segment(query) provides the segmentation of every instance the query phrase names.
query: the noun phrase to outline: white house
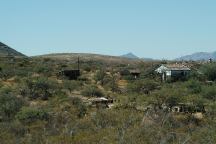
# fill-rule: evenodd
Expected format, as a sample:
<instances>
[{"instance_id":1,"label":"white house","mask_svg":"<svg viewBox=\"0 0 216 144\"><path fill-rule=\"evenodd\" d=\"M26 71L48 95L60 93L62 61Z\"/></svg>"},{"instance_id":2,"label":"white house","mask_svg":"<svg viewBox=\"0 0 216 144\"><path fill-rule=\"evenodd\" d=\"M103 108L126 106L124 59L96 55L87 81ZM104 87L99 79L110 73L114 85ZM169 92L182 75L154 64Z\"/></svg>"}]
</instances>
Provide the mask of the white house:
<instances>
[{"instance_id":1,"label":"white house","mask_svg":"<svg viewBox=\"0 0 216 144\"><path fill-rule=\"evenodd\" d=\"M155 71L160 74L161 74L163 82L164 81L171 80L171 79L175 80L182 79L187 77L191 70L190 68L184 65L180 64L165 64L167 65L162 65L158 68Z\"/></svg>"}]
</instances>

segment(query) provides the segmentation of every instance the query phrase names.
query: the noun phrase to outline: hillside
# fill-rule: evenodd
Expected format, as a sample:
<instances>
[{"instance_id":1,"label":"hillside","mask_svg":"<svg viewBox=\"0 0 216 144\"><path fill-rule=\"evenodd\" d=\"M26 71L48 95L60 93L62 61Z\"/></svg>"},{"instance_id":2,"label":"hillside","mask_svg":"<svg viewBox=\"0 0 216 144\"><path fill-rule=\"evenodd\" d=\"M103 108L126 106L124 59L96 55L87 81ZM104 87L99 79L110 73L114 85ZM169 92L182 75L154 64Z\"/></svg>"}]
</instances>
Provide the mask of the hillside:
<instances>
[{"instance_id":1,"label":"hillside","mask_svg":"<svg viewBox=\"0 0 216 144\"><path fill-rule=\"evenodd\" d=\"M15 50L1 42L0 43L0 56L17 56L19 57L22 56L20 57L24 56L25 56L25 55Z\"/></svg>"},{"instance_id":2,"label":"hillside","mask_svg":"<svg viewBox=\"0 0 216 144\"><path fill-rule=\"evenodd\" d=\"M171 144L178 143L184 143L185 139L189 136L188 143L209 143L210 140L215 144L216 114L215 108L216 106L216 85L215 80L216 64L212 63L208 65L195 62L188 62L188 65L195 65L191 68L201 70L203 76L196 72L188 79L175 81L161 82L161 77L154 72L155 68L165 62L140 62L117 57L106 56L90 54L53 54L29 59L21 58L16 58L12 61L6 58L1 58L0 65L0 131L0 144L7 144L21 143L32 144L44 143L51 144L92 144L96 143L113 144L123 143L138 144L147 142L152 144L161 143ZM72 68L76 67L77 56L80 56L80 61L86 60L80 66L80 77L70 80L70 76L65 72L69 72L67 68ZM127 71L131 65L117 65L116 63L121 61L134 63L134 68L139 68L141 75L135 78L131 73ZM202 135L208 138L207 140L203 139ZM104 63L98 60L102 59Z\"/></svg>"},{"instance_id":3,"label":"hillside","mask_svg":"<svg viewBox=\"0 0 216 144\"><path fill-rule=\"evenodd\" d=\"M216 60L216 52L209 53L207 52L199 52L189 55L183 56L179 58L175 59L178 60L187 60L187 61L191 60L198 61L203 60L207 60L211 58L214 60Z\"/></svg>"},{"instance_id":4,"label":"hillside","mask_svg":"<svg viewBox=\"0 0 216 144\"><path fill-rule=\"evenodd\" d=\"M132 59L121 57L115 56L111 56L96 54L79 53L58 53L56 54L50 54L38 56L36 57L49 58L55 59L58 60L67 60L76 61L78 56L79 58L80 56L81 61L93 61L104 62L110 64L136 64L140 62L141 61L143 60L136 59Z\"/></svg>"}]
</instances>

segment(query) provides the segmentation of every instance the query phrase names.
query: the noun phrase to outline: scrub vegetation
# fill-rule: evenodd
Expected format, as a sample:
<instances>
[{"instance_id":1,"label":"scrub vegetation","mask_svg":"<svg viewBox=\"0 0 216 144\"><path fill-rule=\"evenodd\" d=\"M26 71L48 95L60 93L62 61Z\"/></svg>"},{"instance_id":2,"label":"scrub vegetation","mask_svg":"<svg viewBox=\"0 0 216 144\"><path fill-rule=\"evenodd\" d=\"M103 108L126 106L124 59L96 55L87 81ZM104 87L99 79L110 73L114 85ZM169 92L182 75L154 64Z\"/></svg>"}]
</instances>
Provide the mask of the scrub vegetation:
<instances>
[{"instance_id":1,"label":"scrub vegetation","mask_svg":"<svg viewBox=\"0 0 216 144\"><path fill-rule=\"evenodd\" d=\"M5 144L109 144L179 144L211 144L216 143L216 63L188 62L192 70L190 74L186 80L161 82L161 78L153 71L163 63L176 63L162 61L148 62L128 60L127 59L116 61L103 60L103 61L85 59L84 57L80 57L80 64L81 76L76 80L70 80L58 74L62 69L72 69L76 68L77 62L76 60L63 59L63 55L60 60L54 57L14 58L0 58L0 143ZM102 97L114 100L112 107L108 108L101 106L93 106L90 100L93 98L101 98ZM120 76L120 72L129 69L138 69L141 71L141 75L136 79L126 72L124 76ZM179 104L190 105L187 112L171 112Z\"/></svg>"}]
</instances>

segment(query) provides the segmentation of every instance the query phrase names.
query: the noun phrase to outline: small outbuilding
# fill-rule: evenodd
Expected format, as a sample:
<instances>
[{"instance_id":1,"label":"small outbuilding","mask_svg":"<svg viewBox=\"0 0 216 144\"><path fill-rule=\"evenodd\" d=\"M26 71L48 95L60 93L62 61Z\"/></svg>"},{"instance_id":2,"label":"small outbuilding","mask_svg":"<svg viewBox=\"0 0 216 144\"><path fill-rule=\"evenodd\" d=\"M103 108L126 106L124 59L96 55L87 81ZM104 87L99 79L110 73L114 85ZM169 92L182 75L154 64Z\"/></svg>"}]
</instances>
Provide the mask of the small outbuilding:
<instances>
[{"instance_id":1,"label":"small outbuilding","mask_svg":"<svg viewBox=\"0 0 216 144\"><path fill-rule=\"evenodd\" d=\"M70 80L77 80L80 75L81 77L80 66L80 60L78 56L77 67L77 69L69 69L61 70L58 74L58 75L66 77Z\"/></svg>"},{"instance_id":2,"label":"small outbuilding","mask_svg":"<svg viewBox=\"0 0 216 144\"><path fill-rule=\"evenodd\" d=\"M139 76L140 78L141 72L139 69L133 69L127 70L129 69L124 69L120 71L120 75L123 76L131 76L135 78L136 80Z\"/></svg>"},{"instance_id":3,"label":"small outbuilding","mask_svg":"<svg viewBox=\"0 0 216 144\"><path fill-rule=\"evenodd\" d=\"M129 70L130 74L136 79L140 76L141 72L139 69L132 69L134 70Z\"/></svg>"},{"instance_id":4,"label":"small outbuilding","mask_svg":"<svg viewBox=\"0 0 216 144\"><path fill-rule=\"evenodd\" d=\"M159 74L161 75L162 81L173 80L178 80L187 78L187 77L190 73L191 69L188 67L184 65L180 64L165 64L167 65L162 65L158 68L155 71Z\"/></svg>"},{"instance_id":5,"label":"small outbuilding","mask_svg":"<svg viewBox=\"0 0 216 144\"><path fill-rule=\"evenodd\" d=\"M78 78L81 74L80 75L80 70L63 70L59 72L59 75L65 76L66 77L70 80L77 80Z\"/></svg>"}]
</instances>

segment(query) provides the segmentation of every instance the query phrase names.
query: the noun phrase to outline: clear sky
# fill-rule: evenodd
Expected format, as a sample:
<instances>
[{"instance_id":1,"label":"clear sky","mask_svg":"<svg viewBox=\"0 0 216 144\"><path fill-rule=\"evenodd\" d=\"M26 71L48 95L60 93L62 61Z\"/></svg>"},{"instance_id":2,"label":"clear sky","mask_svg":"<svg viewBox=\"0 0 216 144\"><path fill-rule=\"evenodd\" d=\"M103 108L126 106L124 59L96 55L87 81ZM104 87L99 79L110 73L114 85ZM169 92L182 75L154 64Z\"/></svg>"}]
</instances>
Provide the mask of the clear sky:
<instances>
[{"instance_id":1,"label":"clear sky","mask_svg":"<svg viewBox=\"0 0 216 144\"><path fill-rule=\"evenodd\" d=\"M170 59L195 52L202 51L207 51L211 52L216 50L216 0L0 0L0 41L27 55L37 55L50 53L67 52L75 52L94 53L114 55L121 55L128 52L132 52L140 57L163 58Z\"/></svg>"}]
</instances>

